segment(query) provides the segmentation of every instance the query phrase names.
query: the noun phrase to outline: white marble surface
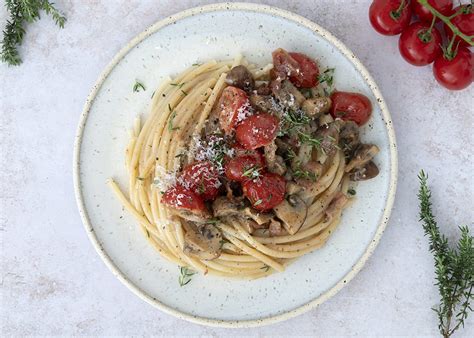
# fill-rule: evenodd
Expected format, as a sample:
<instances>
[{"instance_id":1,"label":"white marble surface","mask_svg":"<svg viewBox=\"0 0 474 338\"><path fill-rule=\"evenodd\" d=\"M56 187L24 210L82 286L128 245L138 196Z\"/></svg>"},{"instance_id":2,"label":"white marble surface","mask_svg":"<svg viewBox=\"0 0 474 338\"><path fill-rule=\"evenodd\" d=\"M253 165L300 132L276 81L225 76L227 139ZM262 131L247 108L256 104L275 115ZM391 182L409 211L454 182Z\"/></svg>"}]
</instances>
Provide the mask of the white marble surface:
<instances>
[{"instance_id":1,"label":"white marble surface","mask_svg":"<svg viewBox=\"0 0 474 338\"><path fill-rule=\"evenodd\" d=\"M388 227L374 255L358 276L336 296L315 310L286 322L260 328L234 330L204 327L178 320L151 307L136 297L114 278L97 256L84 231L75 204L72 183L72 152L76 124L86 97L99 73L119 49L143 29L167 15L208 1L57 0L57 6L64 10L68 18L65 30L59 31L48 17L29 26L21 53L25 62L15 69L0 65L0 184L1 288L0 315L1 335L195 335L212 336L235 335L397 335L416 336L437 334L437 319L431 308L438 300L437 290L433 283L433 262L417 216L417 173L422 167L431 174L436 213L443 230L453 239L457 235L456 224L472 224L473 218L473 108L474 86L461 92L449 92L436 85L429 68L415 68L404 62L398 54L396 38L383 37L372 31L367 18L368 1L295 1L264 1L270 4L301 14L327 28L359 56L380 86L392 113L399 146L399 183L395 207ZM472 315L461 335L474 336ZM3 6L0 10L0 20L4 24L6 13Z\"/></svg>"}]
</instances>

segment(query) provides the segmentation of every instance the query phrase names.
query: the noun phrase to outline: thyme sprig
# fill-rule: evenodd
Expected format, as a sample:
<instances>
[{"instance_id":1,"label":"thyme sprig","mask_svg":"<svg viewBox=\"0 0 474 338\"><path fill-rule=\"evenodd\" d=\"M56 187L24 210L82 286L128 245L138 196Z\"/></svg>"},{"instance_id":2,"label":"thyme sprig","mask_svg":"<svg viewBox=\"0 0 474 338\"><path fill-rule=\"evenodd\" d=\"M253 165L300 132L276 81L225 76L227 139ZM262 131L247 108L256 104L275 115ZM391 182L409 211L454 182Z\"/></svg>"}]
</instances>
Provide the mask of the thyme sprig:
<instances>
[{"instance_id":1,"label":"thyme sprig","mask_svg":"<svg viewBox=\"0 0 474 338\"><path fill-rule=\"evenodd\" d=\"M40 19L40 11L42 10L46 12L46 14L51 15L56 24L63 29L66 19L63 14L58 11L54 6L54 4L47 0L5 0L5 5L9 14L9 18L3 32L3 39L1 45L0 60L12 66L21 64L22 61L17 48L22 43L25 33L25 24L34 22Z\"/></svg>"},{"instance_id":2,"label":"thyme sprig","mask_svg":"<svg viewBox=\"0 0 474 338\"><path fill-rule=\"evenodd\" d=\"M136 80L134 85L133 88L133 92L145 91L146 89L144 85L140 82L137 80Z\"/></svg>"},{"instance_id":3,"label":"thyme sprig","mask_svg":"<svg viewBox=\"0 0 474 338\"><path fill-rule=\"evenodd\" d=\"M192 279L191 277L197 273L187 267L180 267L180 275L178 281L179 281L179 285L182 287L188 284Z\"/></svg>"},{"instance_id":4,"label":"thyme sprig","mask_svg":"<svg viewBox=\"0 0 474 338\"><path fill-rule=\"evenodd\" d=\"M468 226L460 226L461 236L455 248L449 246L448 240L440 231L432 211L431 196L431 192L427 184L428 177L422 170L418 176L420 183L420 187L418 196L420 203L420 218L425 234L429 239L429 247L434 256L435 265L436 283L441 298L438 307L432 309L437 313L439 322L438 327L441 333L445 338L449 337L458 329L463 326L469 312L473 310L471 306L471 302L473 297L474 275L474 246L473 237L469 232Z\"/></svg>"}]
</instances>

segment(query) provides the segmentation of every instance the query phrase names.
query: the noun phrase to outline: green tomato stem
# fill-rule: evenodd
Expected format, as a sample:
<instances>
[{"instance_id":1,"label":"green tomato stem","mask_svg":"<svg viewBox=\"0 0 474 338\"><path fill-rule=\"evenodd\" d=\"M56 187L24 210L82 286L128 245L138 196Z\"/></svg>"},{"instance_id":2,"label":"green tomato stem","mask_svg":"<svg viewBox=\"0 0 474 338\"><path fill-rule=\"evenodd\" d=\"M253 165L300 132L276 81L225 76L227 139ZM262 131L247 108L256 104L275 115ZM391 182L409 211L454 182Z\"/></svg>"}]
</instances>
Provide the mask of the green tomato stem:
<instances>
[{"instance_id":1,"label":"green tomato stem","mask_svg":"<svg viewBox=\"0 0 474 338\"><path fill-rule=\"evenodd\" d=\"M461 32L455 25L451 23L450 18L452 17L447 17L442 14L439 12L428 3L428 0L417 0L418 2L419 3L430 11L434 17L438 18L442 21L452 30L453 34L453 35L457 36L467 42L470 46L474 46L474 41L472 41L472 37L469 36Z\"/></svg>"}]
</instances>

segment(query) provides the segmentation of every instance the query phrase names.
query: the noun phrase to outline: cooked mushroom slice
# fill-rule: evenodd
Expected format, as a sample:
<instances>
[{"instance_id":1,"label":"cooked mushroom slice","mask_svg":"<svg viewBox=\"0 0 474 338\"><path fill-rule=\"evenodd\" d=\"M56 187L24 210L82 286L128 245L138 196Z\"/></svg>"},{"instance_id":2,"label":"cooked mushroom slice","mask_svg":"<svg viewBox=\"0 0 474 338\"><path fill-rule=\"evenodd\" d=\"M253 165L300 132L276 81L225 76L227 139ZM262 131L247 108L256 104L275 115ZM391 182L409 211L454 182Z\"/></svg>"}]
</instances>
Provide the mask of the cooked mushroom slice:
<instances>
[{"instance_id":1,"label":"cooked mushroom slice","mask_svg":"<svg viewBox=\"0 0 474 338\"><path fill-rule=\"evenodd\" d=\"M294 182L290 181L286 183L286 193L289 195L291 195L299 193L303 188L298 184Z\"/></svg>"},{"instance_id":2,"label":"cooked mushroom slice","mask_svg":"<svg viewBox=\"0 0 474 338\"><path fill-rule=\"evenodd\" d=\"M229 200L227 196L219 196L213 201L212 205L213 213L215 217L222 217L227 216L238 215L241 211L243 207L243 202Z\"/></svg>"},{"instance_id":3,"label":"cooked mushroom slice","mask_svg":"<svg viewBox=\"0 0 474 338\"><path fill-rule=\"evenodd\" d=\"M251 104L256 110L266 112L270 112L276 105L275 101L272 96L267 96L255 94L250 94L249 99Z\"/></svg>"},{"instance_id":4,"label":"cooked mushroom slice","mask_svg":"<svg viewBox=\"0 0 474 338\"><path fill-rule=\"evenodd\" d=\"M314 98L306 99L303 103L301 108L305 113L307 115L313 118L320 116L321 114L325 114L330 111L329 110L331 106L332 103L330 98L328 97L318 97Z\"/></svg>"},{"instance_id":5,"label":"cooked mushroom slice","mask_svg":"<svg viewBox=\"0 0 474 338\"><path fill-rule=\"evenodd\" d=\"M308 210L307 206L303 200L297 195L290 195L289 197L273 209L276 215L283 223L283 225L289 234L293 235L298 231L303 224L306 219Z\"/></svg>"},{"instance_id":6,"label":"cooked mushroom slice","mask_svg":"<svg viewBox=\"0 0 474 338\"><path fill-rule=\"evenodd\" d=\"M351 172L355 168L360 168L365 166L365 164L372 160L373 157L379 152L379 148L375 145L371 144L361 144L355 151L352 159L350 160L345 169L345 172Z\"/></svg>"},{"instance_id":7,"label":"cooked mushroom slice","mask_svg":"<svg viewBox=\"0 0 474 338\"><path fill-rule=\"evenodd\" d=\"M378 167L376 166L374 162L370 161L365 166L361 168L357 168L352 171L349 176L351 181L361 181L370 179L375 177L378 175L379 171Z\"/></svg>"},{"instance_id":8,"label":"cooked mushroom slice","mask_svg":"<svg viewBox=\"0 0 474 338\"><path fill-rule=\"evenodd\" d=\"M210 213L206 210L206 211L193 210L181 209L176 208L168 207L168 209L172 215L175 215L186 220L193 222L201 223L205 222L211 217Z\"/></svg>"},{"instance_id":9,"label":"cooked mushroom slice","mask_svg":"<svg viewBox=\"0 0 474 338\"><path fill-rule=\"evenodd\" d=\"M248 218L249 218L256 222L258 226L266 224L271 221L272 217L273 219L273 214L271 213L264 213L258 212L254 209L249 207L247 207L241 211L241 214Z\"/></svg>"},{"instance_id":10,"label":"cooked mushroom slice","mask_svg":"<svg viewBox=\"0 0 474 338\"><path fill-rule=\"evenodd\" d=\"M211 260L219 257L221 253L221 246L222 234L220 230L214 226L209 224L197 228L194 226L188 224L185 228L186 228L184 251L197 256L202 259Z\"/></svg>"},{"instance_id":11,"label":"cooked mushroom slice","mask_svg":"<svg viewBox=\"0 0 474 338\"><path fill-rule=\"evenodd\" d=\"M340 129L340 143L345 154L347 156L351 155L352 153L360 143L359 134L359 129L356 123L352 121L344 121Z\"/></svg>"},{"instance_id":12,"label":"cooked mushroom slice","mask_svg":"<svg viewBox=\"0 0 474 338\"><path fill-rule=\"evenodd\" d=\"M323 126L330 123L334 121L334 118L329 114L324 114L319 117L319 125L322 126Z\"/></svg>"},{"instance_id":13,"label":"cooked mushroom slice","mask_svg":"<svg viewBox=\"0 0 474 338\"><path fill-rule=\"evenodd\" d=\"M280 155L276 155L277 148L278 149L276 144L277 143L273 142L268 145L264 147L264 155L268 169L270 172L275 173L280 175L284 175L285 174L287 169L283 159Z\"/></svg>"},{"instance_id":14,"label":"cooked mushroom slice","mask_svg":"<svg viewBox=\"0 0 474 338\"><path fill-rule=\"evenodd\" d=\"M270 236L278 236L280 235L282 231L281 222L278 221L274 219L272 219L269 226L269 230Z\"/></svg>"},{"instance_id":15,"label":"cooked mushroom slice","mask_svg":"<svg viewBox=\"0 0 474 338\"><path fill-rule=\"evenodd\" d=\"M236 217L236 221L244 228L247 233L251 234L253 233L255 229L259 228L259 225L254 221L250 219L240 217Z\"/></svg>"},{"instance_id":16,"label":"cooked mushroom slice","mask_svg":"<svg viewBox=\"0 0 474 338\"><path fill-rule=\"evenodd\" d=\"M274 95L278 100L281 104L289 108L298 109L300 108L302 104L306 99L302 93L288 80L284 80L279 86L272 86L272 91Z\"/></svg>"},{"instance_id":17,"label":"cooked mushroom slice","mask_svg":"<svg viewBox=\"0 0 474 338\"><path fill-rule=\"evenodd\" d=\"M271 95L271 90L270 86L268 82L266 82L258 86L256 90L256 94L261 95L265 95L263 96L270 95Z\"/></svg>"},{"instance_id":18,"label":"cooked mushroom slice","mask_svg":"<svg viewBox=\"0 0 474 338\"><path fill-rule=\"evenodd\" d=\"M342 209L345 205L347 203L348 199L343 193L339 192L338 192L330 203L325 212L326 221L329 222L333 219L337 212Z\"/></svg>"},{"instance_id":19,"label":"cooked mushroom slice","mask_svg":"<svg viewBox=\"0 0 474 338\"><path fill-rule=\"evenodd\" d=\"M320 148L324 154L330 157L334 154L338 148L339 138L339 124L335 121L328 124L322 125L318 130L316 134L316 138L320 140Z\"/></svg>"},{"instance_id":20,"label":"cooked mushroom slice","mask_svg":"<svg viewBox=\"0 0 474 338\"><path fill-rule=\"evenodd\" d=\"M291 166L292 170L296 170L302 166L304 166L311 158L313 147L311 144L305 143L301 143L298 149L298 154L291 161Z\"/></svg>"},{"instance_id":21,"label":"cooked mushroom slice","mask_svg":"<svg viewBox=\"0 0 474 338\"><path fill-rule=\"evenodd\" d=\"M231 71L227 74L225 82L229 85L234 86L239 88L248 92L252 90L255 86L255 82L252 75L248 69L244 65L240 65L231 69Z\"/></svg>"}]
</instances>

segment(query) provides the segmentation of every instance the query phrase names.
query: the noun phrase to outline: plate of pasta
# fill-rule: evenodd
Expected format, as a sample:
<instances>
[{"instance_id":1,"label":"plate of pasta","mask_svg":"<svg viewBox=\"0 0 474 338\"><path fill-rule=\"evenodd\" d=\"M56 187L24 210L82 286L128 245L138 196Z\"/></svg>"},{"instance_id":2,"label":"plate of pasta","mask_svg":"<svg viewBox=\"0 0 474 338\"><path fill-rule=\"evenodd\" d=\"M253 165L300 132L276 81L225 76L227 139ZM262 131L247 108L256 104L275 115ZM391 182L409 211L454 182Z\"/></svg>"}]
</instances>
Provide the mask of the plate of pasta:
<instances>
[{"instance_id":1,"label":"plate of pasta","mask_svg":"<svg viewBox=\"0 0 474 338\"><path fill-rule=\"evenodd\" d=\"M225 3L190 9L160 21L139 35L120 51L100 77L88 99L79 125L75 148L74 170L76 197L85 228L100 256L115 275L138 296L162 310L181 318L206 325L245 327L266 324L289 318L315 307L336 293L358 272L375 249L390 215L396 187L397 161L395 138L389 113L379 90L365 68L345 46L323 28L297 15L270 6ZM238 35L231 27L241 27Z\"/></svg>"}]
</instances>

